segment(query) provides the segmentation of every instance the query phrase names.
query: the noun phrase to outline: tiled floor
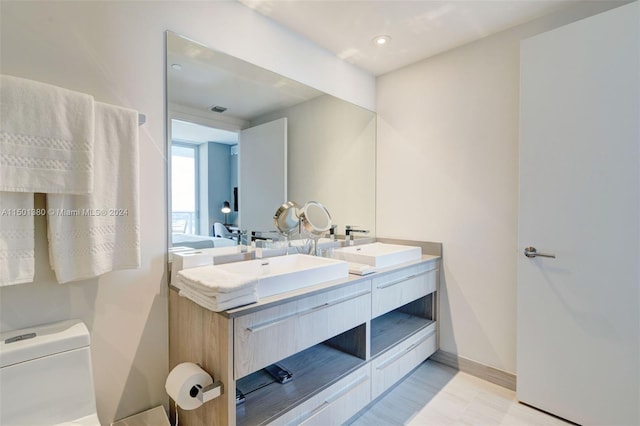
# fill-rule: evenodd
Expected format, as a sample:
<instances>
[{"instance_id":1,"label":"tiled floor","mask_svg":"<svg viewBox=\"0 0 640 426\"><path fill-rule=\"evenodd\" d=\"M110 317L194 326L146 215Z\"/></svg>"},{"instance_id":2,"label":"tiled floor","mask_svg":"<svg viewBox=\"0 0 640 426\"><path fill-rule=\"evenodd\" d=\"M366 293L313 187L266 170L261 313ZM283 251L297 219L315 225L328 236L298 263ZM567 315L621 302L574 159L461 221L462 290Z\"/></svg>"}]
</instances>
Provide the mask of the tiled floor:
<instances>
[{"instance_id":1,"label":"tiled floor","mask_svg":"<svg viewBox=\"0 0 640 426\"><path fill-rule=\"evenodd\" d=\"M515 392L433 361L426 361L369 409L351 423L352 426L439 425L570 425L562 420L517 402Z\"/></svg>"}]
</instances>

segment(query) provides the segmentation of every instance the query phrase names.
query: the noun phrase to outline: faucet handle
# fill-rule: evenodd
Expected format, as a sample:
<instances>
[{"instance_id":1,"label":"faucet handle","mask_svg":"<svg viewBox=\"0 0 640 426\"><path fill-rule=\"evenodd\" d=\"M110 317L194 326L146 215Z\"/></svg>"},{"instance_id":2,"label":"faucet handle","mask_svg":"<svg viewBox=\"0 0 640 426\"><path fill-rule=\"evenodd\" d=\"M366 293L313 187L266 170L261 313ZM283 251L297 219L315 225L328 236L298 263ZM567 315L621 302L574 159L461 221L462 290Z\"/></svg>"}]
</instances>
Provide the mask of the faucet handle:
<instances>
[{"instance_id":1,"label":"faucet handle","mask_svg":"<svg viewBox=\"0 0 640 426\"><path fill-rule=\"evenodd\" d=\"M355 229L360 226L358 225L346 225L345 228L347 236L348 234L353 232L364 233L368 233L369 231L370 230L359 229Z\"/></svg>"},{"instance_id":2,"label":"faucet handle","mask_svg":"<svg viewBox=\"0 0 640 426\"><path fill-rule=\"evenodd\" d=\"M363 230L357 229L356 230L354 225L349 225L345 226L345 245L351 245L352 243L353 238L352 233L366 233L370 232L367 230Z\"/></svg>"}]
</instances>

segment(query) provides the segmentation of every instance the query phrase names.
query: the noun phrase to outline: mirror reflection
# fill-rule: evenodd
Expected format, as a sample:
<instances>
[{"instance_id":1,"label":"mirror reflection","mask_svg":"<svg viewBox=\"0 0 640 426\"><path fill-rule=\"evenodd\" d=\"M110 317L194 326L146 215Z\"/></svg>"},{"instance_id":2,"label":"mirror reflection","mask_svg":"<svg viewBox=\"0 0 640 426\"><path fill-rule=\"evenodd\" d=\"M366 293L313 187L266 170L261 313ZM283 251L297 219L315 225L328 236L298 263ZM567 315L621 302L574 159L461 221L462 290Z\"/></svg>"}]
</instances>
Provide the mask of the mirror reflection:
<instances>
[{"instance_id":1,"label":"mirror reflection","mask_svg":"<svg viewBox=\"0 0 640 426\"><path fill-rule=\"evenodd\" d=\"M214 50L171 32L167 32L167 101L169 116L170 154L171 246L197 248L236 245L239 230L268 234L276 239L278 234L273 218L277 209L289 200L302 205L311 199L322 203L330 213L339 234L344 234L345 225L354 225L373 230L375 223L375 113L231 56Z\"/></svg>"}]
</instances>

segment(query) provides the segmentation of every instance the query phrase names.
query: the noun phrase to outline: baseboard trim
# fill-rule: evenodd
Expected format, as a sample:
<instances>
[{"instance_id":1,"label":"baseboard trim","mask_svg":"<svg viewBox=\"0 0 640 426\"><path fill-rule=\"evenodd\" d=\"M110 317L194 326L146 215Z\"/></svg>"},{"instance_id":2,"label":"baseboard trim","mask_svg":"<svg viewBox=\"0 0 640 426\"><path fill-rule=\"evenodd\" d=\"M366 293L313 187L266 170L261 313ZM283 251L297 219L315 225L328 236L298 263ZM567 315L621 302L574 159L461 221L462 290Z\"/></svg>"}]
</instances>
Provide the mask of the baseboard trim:
<instances>
[{"instance_id":1,"label":"baseboard trim","mask_svg":"<svg viewBox=\"0 0 640 426\"><path fill-rule=\"evenodd\" d=\"M429 358L432 360L493 383L514 391L516 390L516 375L511 373L488 366L479 363L442 350L438 350Z\"/></svg>"}]
</instances>

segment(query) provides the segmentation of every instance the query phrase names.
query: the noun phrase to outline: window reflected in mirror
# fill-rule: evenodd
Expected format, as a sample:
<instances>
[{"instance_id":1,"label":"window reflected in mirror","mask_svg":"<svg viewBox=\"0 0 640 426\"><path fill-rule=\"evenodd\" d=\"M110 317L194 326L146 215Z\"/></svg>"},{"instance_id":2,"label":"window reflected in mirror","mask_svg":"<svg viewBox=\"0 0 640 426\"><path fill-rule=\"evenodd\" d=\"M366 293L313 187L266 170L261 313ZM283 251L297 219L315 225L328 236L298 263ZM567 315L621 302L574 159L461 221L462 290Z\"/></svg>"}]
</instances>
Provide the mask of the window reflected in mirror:
<instances>
[{"instance_id":1,"label":"window reflected in mirror","mask_svg":"<svg viewBox=\"0 0 640 426\"><path fill-rule=\"evenodd\" d=\"M171 207L172 217L171 223L172 229L172 233L193 234L198 234L198 228L196 220L197 204L196 190L197 184L196 166L197 156L197 145L176 143L172 143L171 150L171 158L172 170L171 179L172 203Z\"/></svg>"}]
</instances>

